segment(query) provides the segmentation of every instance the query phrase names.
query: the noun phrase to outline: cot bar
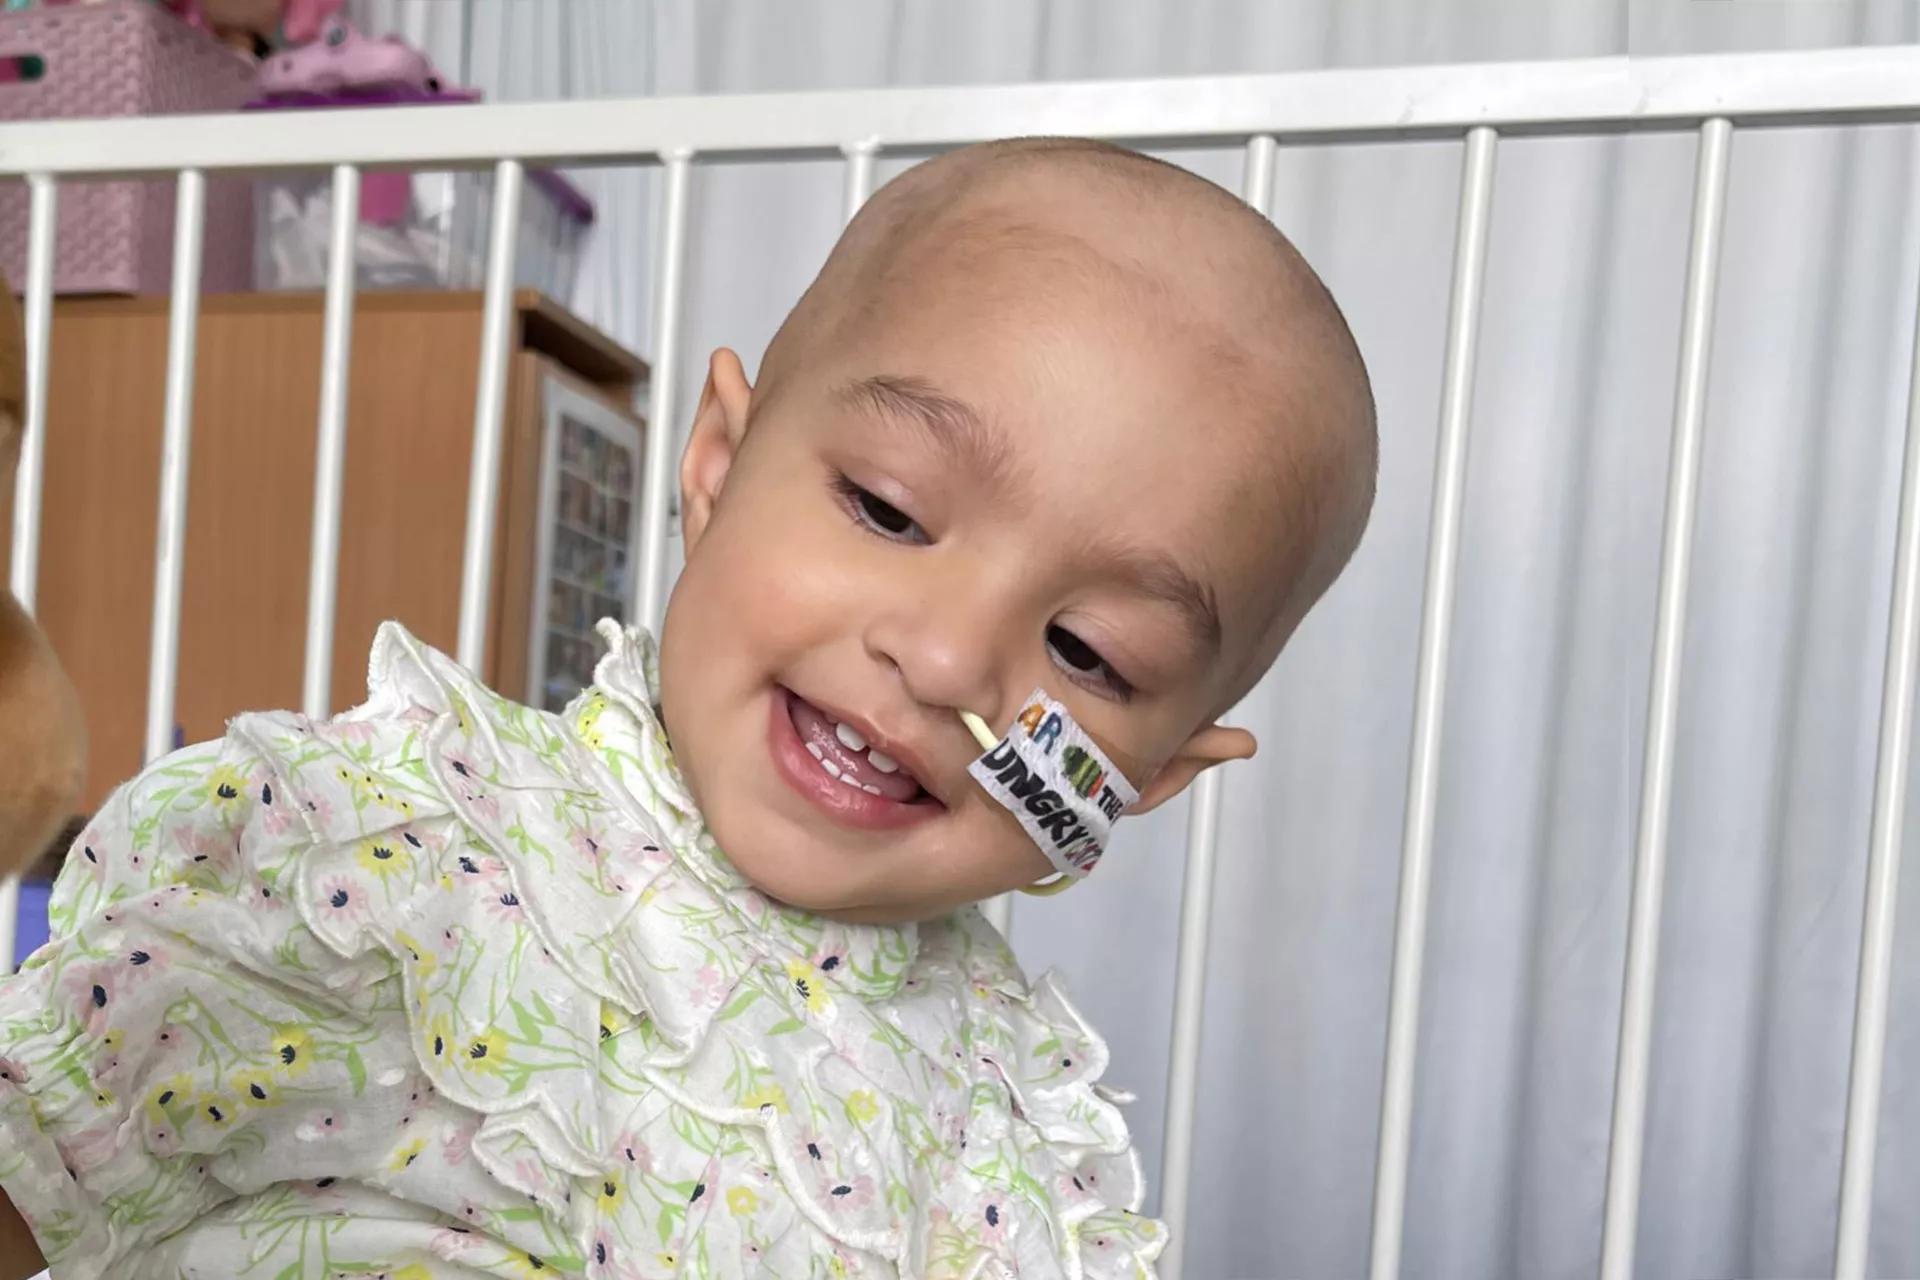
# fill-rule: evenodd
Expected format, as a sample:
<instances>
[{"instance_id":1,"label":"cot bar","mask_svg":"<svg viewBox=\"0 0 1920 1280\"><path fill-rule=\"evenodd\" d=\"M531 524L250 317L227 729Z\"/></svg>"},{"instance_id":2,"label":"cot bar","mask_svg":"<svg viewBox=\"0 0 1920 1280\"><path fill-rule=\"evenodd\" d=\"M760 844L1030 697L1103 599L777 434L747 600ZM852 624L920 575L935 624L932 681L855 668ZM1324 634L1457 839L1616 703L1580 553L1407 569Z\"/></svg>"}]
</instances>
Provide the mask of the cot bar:
<instances>
[{"instance_id":1,"label":"cot bar","mask_svg":"<svg viewBox=\"0 0 1920 1280\"><path fill-rule=\"evenodd\" d=\"M503 421L514 303L514 261L519 229L524 166L518 159L501 159L495 166L481 343L481 357L476 402L463 558L457 658L466 669L484 676L487 633L491 620L493 558L503 442Z\"/></svg>"},{"instance_id":2,"label":"cot bar","mask_svg":"<svg viewBox=\"0 0 1920 1280\"><path fill-rule=\"evenodd\" d=\"M58 190L52 178L39 174L30 177L30 217L24 305L25 339L25 371L23 437L15 484L11 545L10 587L22 606L31 614L35 608L46 431L46 390L51 322L52 273Z\"/></svg>"},{"instance_id":3,"label":"cot bar","mask_svg":"<svg viewBox=\"0 0 1920 1280\"><path fill-rule=\"evenodd\" d=\"M871 193L876 145L868 140L843 147L846 160L843 206L843 222L850 222Z\"/></svg>"},{"instance_id":4,"label":"cot bar","mask_svg":"<svg viewBox=\"0 0 1920 1280\"><path fill-rule=\"evenodd\" d=\"M1167 1223L1170 1239L1157 1268L1162 1280L1182 1280L1189 1211L1205 991L1204 984L1223 780L1217 768L1202 774L1194 783L1190 799L1188 837L1182 897L1160 1187L1159 1216Z\"/></svg>"},{"instance_id":5,"label":"cot bar","mask_svg":"<svg viewBox=\"0 0 1920 1280\"><path fill-rule=\"evenodd\" d=\"M1447 667L1454 599L1473 384L1489 232L1497 133L1481 126L1467 136L1461 186L1430 527L1391 983L1373 1209L1370 1273L1374 1280L1391 1280L1399 1275L1434 825L1438 791Z\"/></svg>"},{"instance_id":6,"label":"cot bar","mask_svg":"<svg viewBox=\"0 0 1920 1280\"><path fill-rule=\"evenodd\" d=\"M635 623L657 629L664 615L666 546L669 535L669 499L674 478L679 434L674 415L689 183L693 152L678 148L667 155L663 177L660 236L657 247L653 353L646 444L645 483L641 513L642 546L635 567Z\"/></svg>"},{"instance_id":7,"label":"cot bar","mask_svg":"<svg viewBox=\"0 0 1920 1280\"><path fill-rule=\"evenodd\" d=\"M340 545L340 526L355 280L355 243L358 224L360 173L353 165L339 165L332 171L332 200L312 523L302 705L306 716L318 720L331 714L330 686Z\"/></svg>"},{"instance_id":8,"label":"cot bar","mask_svg":"<svg viewBox=\"0 0 1920 1280\"><path fill-rule=\"evenodd\" d=\"M1716 116L1748 126L1891 122L1920 120L1920 46L1881 46L1822 50L1324 70L1265 75L406 108L328 112L289 130L269 113L0 125L0 174L152 173L190 166L211 169L485 165L504 153L542 164L630 163L677 148L729 158L837 155L845 139L873 137L890 151L914 153L1015 134L1079 135L1158 145L1224 145L1261 133L1295 142L1452 138L1481 125L1509 134L1689 130Z\"/></svg>"},{"instance_id":9,"label":"cot bar","mask_svg":"<svg viewBox=\"0 0 1920 1280\"><path fill-rule=\"evenodd\" d=\"M178 173L157 529L156 540L145 749L145 760L152 762L173 748L181 597L183 579L194 382L205 204L205 174L193 168Z\"/></svg>"},{"instance_id":10,"label":"cot bar","mask_svg":"<svg viewBox=\"0 0 1920 1280\"><path fill-rule=\"evenodd\" d=\"M22 607L32 614L35 605L46 422L46 388L51 320L52 275L57 189L52 178L38 174L30 177L30 218L25 288L25 372L23 436L15 483L15 502L10 545L10 588ZM13 969L18 909L18 880L0 877L0 974Z\"/></svg>"},{"instance_id":11,"label":"cot bar","mask_svg":"<svg viewBox=\"0 0 1920 1280\"><path fill-rule=\"evenodd\" d=\"M1917 317L1910 379L1908 415L1879 736L1879 755L1875 785L1841 1185L1835 1268L1836 1280L1863 1280L1867 1261L1892 957L1913 722L1912 707L1920 658L1920 321Z\"/></svg>"},{"instance_id":12,"label":"cot bar","mask_svg":"<svg viewBox=\"0 0 1920 1280\"><path fill-rule=\"evenodd\" d=\"M1653 1004L1666 855L1689 572L1708 379L1714 300L1721 246L1732 124L1724 118L1707 121L1701 128L1683 318L1637 839L1631 900L1601 1254L1601 1280L1631 1280L1636 1239Z\"/></svg>"},{"instance_id":13,"label":"cot bar","mask_svg":"<svg viewBox=\"0 0 1920 1280\"><path fill-rule=\"evenodd\" d=\"M1223 779L1217 769L1200 775L1192 790L1182 893L1160 1185L1160 1215L1168 1224L1171 1239L1159 1263L1159 1274L1167 1280L1182 1280L1187 1233L1203 1022L1205 979ZM1271 136L1257 135L1245 141L1242 194L1247 204L1265 217L1270 202L1277 143Z\"/></svg>"}]
</instances>

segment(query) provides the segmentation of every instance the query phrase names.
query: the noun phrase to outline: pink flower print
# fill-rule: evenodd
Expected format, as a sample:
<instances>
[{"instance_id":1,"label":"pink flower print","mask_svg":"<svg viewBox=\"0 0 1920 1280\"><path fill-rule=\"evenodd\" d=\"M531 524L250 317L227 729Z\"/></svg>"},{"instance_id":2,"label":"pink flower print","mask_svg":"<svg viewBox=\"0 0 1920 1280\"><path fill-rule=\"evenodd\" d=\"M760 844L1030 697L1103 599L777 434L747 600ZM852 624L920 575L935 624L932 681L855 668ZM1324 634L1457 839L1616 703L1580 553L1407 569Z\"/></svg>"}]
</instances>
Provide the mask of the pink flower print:
<instances>
[{"instance_id":1,"label":"pink flower print","mask_svg":"<svg viewBox=\"0 0 1920 1280\"><path fill-rule=\"evenodd\" d=\"M727 992L718 969L711 963L696 970L690 995L693 1003L700 1008L717 1008L724 1002Z\"/></svg>"},{"instance_id":2,"label":"pink flower print","mask_svg":"<svg viewBox=\"0 0 1920 1280\"><path fill-rule=\"evenodd\" d=\"M78 966L68 972L65 981L66 991L87 1032L96 1036L104 1032L112 1015L115 982L112 974L103 966Z\"/></svg>"},{"instance_id":3,"label":"pink flower print","mask_svg":"<svg viewBox=\"0 0 1920 1280\"><path fill-rule=\"evenodd\" d=\"M169 1124L162 1122L148 1126L143 1131L143 1138L148 1152L156 1157L166 1158L178 1153L178 1132Z\"/></svg>"},{"instance_id":4,"label":"pink flower print","mask_svg":"<svg viewBox=\"0 0 1920 1280\"><path fill-rule=\"evenodd\" d=\"M616 1141L614 1149L617 1155L632 1168L644 1174L651 1175L653 1171L653 1158L647 1145L630 1130L622 1133Z\"/></svg>"},{"instance_id":5,"label":"pink flower print","mask_svg":"<svg viewBox=\"0 0 1920 1280\"><path fill-rule=\"evenodd\" d=\"M295 816L290 805L275 802L258 810L256 820L267 834L276 836L284 834L294 826Z\"/></svg>"},{"instance_id":6,"label":"pink flower print","mask_svg":"<svg viewBox=\"0 0 1920 1280\"><path fill-rule=\"evenodd\" d=\"M168 955L163 949L149 942L144 942L140 945L132 947L122 953L121 962L115 969L115 975L124 989L133 990L143 985L153 976L168 967Z\"/></svg>"},{"instance_id":7,"label":"pink flower print","mask_svg":"<svg viewBox=\"0 0 1920 1280\"><path fill-rule=\"evenodd\" d=\"M459 1124L445 1134L441 1142L443 1159L448 1166L457 1166L464 1162L470 1153L477 1126L469 1124Z\"/></svg>"},{"instance_id":8,"label":"pink flower print","mask_svg":"<svg viewBox=\"0 0 1920 1280\"><path fill-rule=\"evenodd\" d=\"M1075 1172L1063 1172L1054 1178L1056 1191L1063 1204L1070 1205L1084 1201L1091 1198L1091 1191L1082 1176Z\"/></svg>"},{"instance_id":9,"label":"pink flower print","mask_svg":"<svg viewBox=\"0 0 1920 1280\"><path fill-rule=\"evenodd\" d=\"M310 797L306 802L306 806L310 820L317 829L324 831L330 827L333 815L332 801L323 794Z\"/></svg>"},{"instance_id":10,"label":"pink flower print","mask_svg":"<svg viewBox=\"0 0 1920 1280\"><path fill-rule=\"evenodd\" d=\"M25 1085L30 1079L28 1068L21 1062L16 1059L0 1056L0 1082L15 1086Z\"/></svg>"},{"instance_id":11,"label":"pink flower print","mask_svg":"<svg viewBox=\"0 0 1920 1280\"><path fill-rule=\"evenodd\" d=\"M979 1239L986 1243L996 1244L1004 1240L1007 1228L1007 1207L1004 1196L988 1196L977 1202L974 1208L974 1227Z\"/></svg>"},{"instance_id":12,"label":"pink flower print","mask_svg":"<svg viewBox=\"0 0 1920 1280\"><path fill-rule=\"evenodd\" d=\"M490 823L497 823L501 812L498 800L490 794L475 794L468 797L468 801L474 812L482 817Z\"/></svg>"},{"instance_id":13,"label":"pink flower print","mask_svg":"<svg viewBox=\"0 0 1920 1280\"><path fill-rule=\"evenodd\" d=\"M615 1265L614 1245L611 1238L604 1232L596 1233L589 1252L590 1276L609 1276L615 1273L610 1269Z\"/></svg>"},{"instance_id":14,"label":"pink flower print","mask_svg":"<svg viewBox=\"0 0 1920 1280\"><path fill-rule=\"evenodd\" d=\"M376 730L374 725L368 721L336 720L331 725L332 734L340 742L361 745L370 744L374 739Z\"/></svg>"},{"instance_id":15,"label":"pink flower print","mask_svg":"<svg viewBox=\"0 0 1920 1280\"><path fill-rule=\"evenodd\" d=\"M68 864L77 860L86 866L88 877L97 882L105 877L105 854L94 844L94 837L89 834L76 843L68 856Z\"/></svg>"},{"instance_id":16,"label":"pink flower print","mask_svg":"<svg viewBox=\"0 0 1920 1280\"><path fill-rule=\"evenodd\" d=\"M495 886L499 891L488 901L488 908L498 919L508 923L518 923L524 920L524 911L521 899L510 884L502 883Z\"/></svg>"},{"instance_id":17,"label":"pink flower print","mask_svg":"<svg viewBox=\"0 0 1920 1280\"><path fill-rule=\"evenodd\" d=\"M304 1142L327 1141L336 1138L349 1128L347 1111L342 1108L318 1110L312 1112L295 1128L295 1137Z\"/></svg>"},{"instance_id":18,"label":"pink flower print","mask_svg":"<svg viewBox=\"0 0 1920 1280\"><path fill-rule=\"evenodd\" d=\"M366 889L350 877L336 876L322 883L318 899L319 914L324 918L358 921L362 917L369 906Z\"/></svg>"},{"instance_id":19,"label":"pink flower print","mask_svg":"<svg viewBox=\"0 0 1920 1280\"><path fill-rule=\"evenodd\" d=\"M603 861L607 855L604 832L592 828L582 827L572 827L568 833L568 842L578 856L597 862Z\"/></svg>"},{"instance_id":20,"label":"pink flower print","mask_svg":"<svg viewBox=\"0 0 1920 1280\"><path fill-rule=\"evenodd\" d=\"M870 1176L858 1175L847 1181L833 1183L825 1187L826 1202L836 1210L852 1211L872 1203L875 1197L875 1184Z\"/></svg>"},{"instance_id":21,"label":"pink flower print","mask_svg":"<svg viewBox=\"0 0 1920 1280\"><path fill-rule=\"evenodd\" d=\"M56 1142L56 1148L65 1164L76 1169L97 1167L113 1158L120 1148L122 1126L117 1117L108 1116L106 1122L84 1128ZM154 1135L147 1134L149 1148L157 1150L153 1142Z\"/></svg>"},{"instance_id":22,"label":"pink flower print","mask_svg":"<svg viewBox=\"0 0 1920 1280\"><path fill-rule=\"evenodd\" d=\"M231 865L238 850L230 834L187 829L179 834L178 843L181 853L191 865L218 870L225 870Z\"/></svg>"}]
</instances>

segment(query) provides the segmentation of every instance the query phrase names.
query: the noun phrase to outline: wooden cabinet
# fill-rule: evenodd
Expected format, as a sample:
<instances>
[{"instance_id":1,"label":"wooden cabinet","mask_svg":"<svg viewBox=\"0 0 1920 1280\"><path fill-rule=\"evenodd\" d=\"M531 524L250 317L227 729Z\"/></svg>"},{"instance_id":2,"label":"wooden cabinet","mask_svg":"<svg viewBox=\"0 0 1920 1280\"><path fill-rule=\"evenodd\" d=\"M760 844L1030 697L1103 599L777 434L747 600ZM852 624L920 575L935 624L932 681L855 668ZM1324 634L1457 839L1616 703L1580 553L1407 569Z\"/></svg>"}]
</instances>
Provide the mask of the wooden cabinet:
<instances>
[{"instance_id":1,"label":"wooden cabinet","mask_svg":"<svg viewBox=\"0 0 1920 1280\"><path fill-rule=\"evenodd\" d=\"M244 710L300 705L323 311L318 294L239 294L202 300L197 351L176 719L185 742L218 737L227 719ZM54 306L38 615L81 693L90 737L88 809L140 767L145 715L167 331L166 299L62 299ZM394 617L435 646L454 649L482 313L479 293L365 293L355 308L332 685L335 710L362 700L369 643L379 622ZM504 692L527 698L538 564L544 461L552 487L547 423L558 400L583 398L642 429L630 411L645 363L546 300L529 292L516 297L489 642L482 677ZM637 510L639 467L630 478Z\"/></svg>"}]
</instances>

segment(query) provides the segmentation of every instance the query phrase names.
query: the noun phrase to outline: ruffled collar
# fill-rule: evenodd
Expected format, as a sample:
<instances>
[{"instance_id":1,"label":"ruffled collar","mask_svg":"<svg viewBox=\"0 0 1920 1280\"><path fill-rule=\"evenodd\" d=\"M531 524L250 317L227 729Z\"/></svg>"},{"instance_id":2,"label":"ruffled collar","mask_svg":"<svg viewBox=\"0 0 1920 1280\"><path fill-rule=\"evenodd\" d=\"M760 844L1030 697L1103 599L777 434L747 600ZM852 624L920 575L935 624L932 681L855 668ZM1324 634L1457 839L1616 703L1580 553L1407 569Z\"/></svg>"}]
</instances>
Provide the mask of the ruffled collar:
<instances>
[{"instance_id":1,"label":"ruffled collar","mask_svg":"<svg viewBox=\"0 0 1920 1280\"><path fill-rule=\"evenodd\" d=\"M916 925L865 925L836 922L776 901L752 886L717 846L677 764L658 707L658 648L648 631L605 619L596 628L608 649L596 665L593 685L568 708L566 718L576 734L648 811L670 841L671 852L720 899L789 952L792 960L816 965L831 957L844 971L841 985L868 999L896 995L919 948Z\"/></svg>"}]
</instances>

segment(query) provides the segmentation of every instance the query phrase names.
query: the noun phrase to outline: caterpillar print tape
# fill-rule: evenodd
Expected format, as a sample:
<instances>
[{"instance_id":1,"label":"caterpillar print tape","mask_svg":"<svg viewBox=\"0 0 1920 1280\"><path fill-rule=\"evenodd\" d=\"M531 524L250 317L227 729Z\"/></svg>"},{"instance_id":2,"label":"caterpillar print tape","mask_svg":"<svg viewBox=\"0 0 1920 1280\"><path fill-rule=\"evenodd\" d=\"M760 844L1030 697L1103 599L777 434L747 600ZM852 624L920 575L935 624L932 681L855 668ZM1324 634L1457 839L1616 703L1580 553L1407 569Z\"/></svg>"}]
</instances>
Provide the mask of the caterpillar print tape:
<instances>
[{"instance_id":1,"label":"caterpillar print tape","mask_svg":"<svg viewBox=\"0 0 1920 1280\"><path fill-rule=\"evenodd\" d=\"M1073 878L1087 875L1098 862L1109 839L1114 821L1139 797L1129 783L1062 705L1035 689L1004 737L971 764L968 771L994 799L1009 810L1057 870Z\"/></svg>"}]
</instances>

